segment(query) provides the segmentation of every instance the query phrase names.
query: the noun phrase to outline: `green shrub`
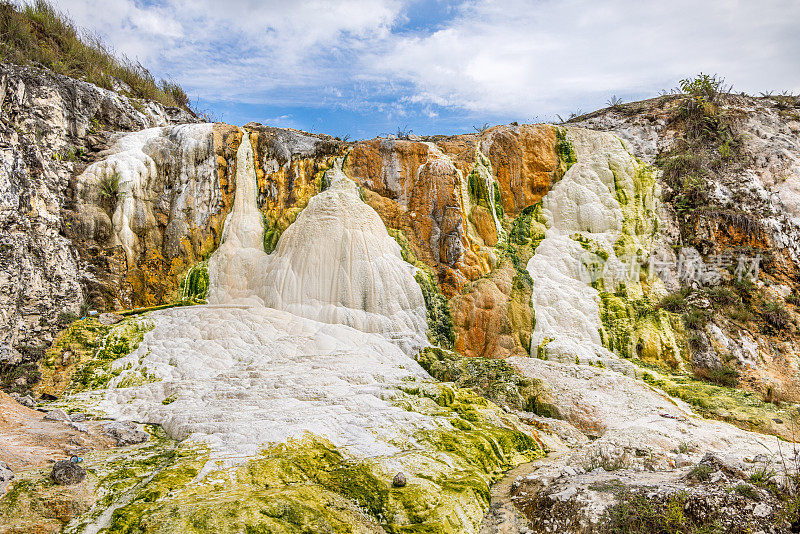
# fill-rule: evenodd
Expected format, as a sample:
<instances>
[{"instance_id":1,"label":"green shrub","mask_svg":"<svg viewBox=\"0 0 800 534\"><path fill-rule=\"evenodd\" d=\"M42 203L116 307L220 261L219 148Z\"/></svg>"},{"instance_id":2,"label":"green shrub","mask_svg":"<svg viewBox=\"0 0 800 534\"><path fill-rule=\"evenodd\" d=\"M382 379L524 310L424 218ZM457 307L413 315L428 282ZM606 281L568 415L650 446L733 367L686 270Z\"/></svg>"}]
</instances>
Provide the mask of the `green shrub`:
<instances>
[{"instance_id":1,"label":"green shrub","mask_svg":"<svg viewBox=\"0 0 800 534\"><path fill-rule=\"evenodd\" d=\"M731 319L741 322L748 322L753 320L755 316L745 305L741 305L732 307L727 310L727 316Z\"/></svg>"},{"instance_id":2,"label":"green shrub","mask_svg":"<svg viewBox=\"0 0 800 534\"><path fill-rule=\"evenodd\" d=\"M57 320L58 325L62 328L64 328L78 319L79 319L78 315L70 311L63 311L59 313Z\"/></svg>"},{"instance_id":3,"label":"green shrub","mask_svg":"<svg viewBox=\"0 0 800 534\"><path fill-rule=\"evenodd\" d=\"M687 291L684 289L670 294L663 297L656 307L675 313L680 313L686 310L688 306L686 299Z\"/></svg>"},{"instance_id":4,"label":"green shrub","mask_svg":"<svg viewBox=\"0 0 800 534\"><path fill-rule=\"evenodd\" d=\"M624 491L617 494L617 503L607 508L600 520L601 527L598 531L620 534L662 534L707 533L714 532L716 512L707 513L700 517L695 517L691 507L687 507L688 495L684 492L678 492L666 497L649 498L642 492Z\"/></svg>"},{"instance_id":5,"label":"green shrub","mask_svg":"<svg viewBox=\"0 0 800 534\"><path fill-rule=\"evenodd\" d=\"M772 490L776 488L774 480L776 473L773 469L762 467L752 472L749 478L749 481L756 486Z\"/></svg>"},{"instance_id":6,"label":"green shrub","mask_svg":"<svg viewBox=\"0 0 800 534\"><path fill-rule=\"evenodd\" d=\"M699 105L703 105L707 103L714 103L724 88L725 79L714 75L705 74L701 73L693 78L687 78L680 80L679 87L683 93L687 94L691 99Z\"/></svg>"},{"instance_id":7,"label":"green shrub","mask_svg":"<svg viewBox=\"0 0 800 534\"><path fill-rule=\"evenodd\" d=\"M728 387L737 387L740 374L739 371L732 367L725 365L719 367L709 368L695 368L694 373L697 377L717 385Z\"/></svg>"},{"instance_id":8,"label":"green shrub","mask_svg":"<svg viewBox=\"0 0 800 534\"><path fill-rule=\"evenodd\" d=\"M740 296L745 303L749 303L752 299L757 289L757 287L754 281L748 277L744 276L737 276L732 281L734 289L738 292Z\"/></svg>"},{"instance_id":9,"label":"green shrub","mask_svg":"<svg viewBox=\"0 0 800 534\"><path fill-rule=\"evenodd\" d=\"M705 326L708 320L708 313L698 308L692 308L684 313L682 317L684 324L687 329L698 330L702 330Z\"/></svg>"},{"instance_id":10,"label":"green shrub","mask_svg":"<svg viewBox=\"0 0 800 534\"><path fill-rule=\"evenodd\" d=\"M789 312L783 304L771 301L764 304L761 310L761 315L771 329L776 330L784 329L789 325L791 320Z\"/></svg>"},{"instance_id":11,"label":"green shrub","mask_svg":"<svg viewBox=\"0 0 800 534\"><path fill-rule=\"evenodd\" d=\"M754 500L759 500L759 494L757 490L752 486L745 483L741 483L734 487L734 491L740 495L749 499Z\"/></svg>"},{"instance_id":12,"label":"green shrub","mask_svg":"<svg viewBox=\"0 0 800 534\"><path fill-rule=\"evenodd\" d=\"M709 297L714 303L723 306L728 306L741 303L741 299L738 294L729 288L722 286L714 286L707 291Z\"/></svg>"},{"instance_id":13,"label":"green shrub","mask_svg":"<svg viewBox=\"0 0 800 534\"><path fill-rule=\"evenodd\" d=\"M703 464L698 464L690 470L688 475L691 479L702 482L709 480L712 469L709 465Z\"/></svg>"},{"instance_id":14,"label":"green shrub","mask_svg":"<svg viewBox=\"0 0 800 534\"><path fill-rule=\"evenodd\" d=\"M100 196L103 198L115 203L119 192L119 186L121 175L117 172L110 175L104 175L100 184Z\"/></svg>"}]
</instances>

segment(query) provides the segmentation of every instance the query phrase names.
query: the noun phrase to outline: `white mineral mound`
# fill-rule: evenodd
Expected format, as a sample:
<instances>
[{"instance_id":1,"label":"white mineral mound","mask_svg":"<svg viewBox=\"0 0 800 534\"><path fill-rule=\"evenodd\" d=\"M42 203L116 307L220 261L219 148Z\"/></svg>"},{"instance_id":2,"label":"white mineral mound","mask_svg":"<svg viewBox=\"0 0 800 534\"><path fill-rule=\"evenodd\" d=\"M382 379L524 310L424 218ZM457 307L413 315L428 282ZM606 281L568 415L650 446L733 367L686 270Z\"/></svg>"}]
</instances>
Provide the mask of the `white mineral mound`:
<instances>
[{"instance_id":1,"label":"white mineral mound","mask_svg":"<svg viewBox=\"0 0 800 534\"><path fill-rule=\"evenodd\" d=\"M112 218L114 244L122 244L130 264L136 260L139 235L156 224L148 206L152 199L151 185L159 180L158 170L168 165L178 170L171 185L177 193L170 201L171 224L185 227L190 224L200 224L216 209L219 198L218 186L211 190L218 181L206 179L208 175L214 176L215 159L212 138L213 124L204 123L150 128L120 136L111 146L106 157L87 167L78 180L79 200L94 200L94 204L99 204L98 197L111 192L103 192L103 184L116 183L117 202ZM194 220L186 220L188 212L194 214ZM91 209L93 203L89 202L84 208Z\"/></svg>"},{"instance_id":2,"label":"white mineral mound","mask_svg":"<svg viewBox=\"0 0 800 534\"><path fill-rule=\"evenodd\" d=\"M233 207L225 222L221 244L209 260L209 271L211 288L208 300L210 304L264 304L256 295L256 288L260 286L262 274L269 264L269 257L263 249L264 224L262 215L257 206L257 185L252 147L246 135L238 148L236 162L236 187Z\"/></svg>"},{"instance_id":3,"label":"white mineral mound","mask_svg":"<svg viewBox=\"0 0 800 534\"><path fill-rule=\"evenodd\" d=\"M400 247L388 234L378 214L360 199L357 186L341 171L341 159L327 174L330 184L326 190L313 197L294 223L284 233L272 255L264 253L262 216L256 205L256 187L252 148L245 138L237 152L237 187L234 208L226 222L222 244L210 261L211 289L209 302L213 304L252 303L257 300L268 307L287 311L298 316L332 324L344 324L365 332L383 333L387 338L401 342L410 353L425 344L426 316L422 293L414 278L414 268L402 259Z\"/></svg>"},{"instance_id":4,"label":"white mineral mound","mask_svg":"<svg viewBox=\"0 0 800 534\"><path fill-rule=\"evenodd\" d=\"M285 310L296 315L328 323L346 324L364 332L382 333L414 350L425 344L426 317L424 300L420 289L413 277L414 268L402 259L400 247L388 234L378 214L360 199L356 184L341 172L339 160L336 167L328 172L330 187L312 198L298 218L283 234L273 254L258 292L268 307Z\"/></svg>"},{"instance_id":5,"label":"white mineral mound","mask_svg":"<svg viewBox=\"0 0 800 534\"><path fill-rule=\"evenodd\" d=\"M592 241L607 253L610 267L619 266L613 246L623 233L624 214L617 197L617 188L622 189L631 200L635 198L634 176L636 171L636 163L617 137L611 134L572 128L568 131L569 139L574 145L578 160L552 188L543 199L543 214L547 222L545 237L528 263L527 269L533 280L532 302L535 314L535 325L532 334L532 349L544 344L548 358L573 362L576 356L583 362L616 358L602 343L598 292L587 282L584 264L588 254L577 240L571 238L576 234ZM606 287L612 288L618 280L606 278ZM606 271L612 273L616 270L611 268Z\"/></svg>"},{"instance_id":6,"label":"white mineral mound","mask_svg":"<svg viewBox=\"0 0 800 534\"><path fill-rule=\"evenodd\" d=\"M391 400L399 381L429 375L402 349L423 344L426 326L424 302L410 266L402 261L398 245L391 239L377 214L359 199L357 187L339 170L334 171L329 189L317 195L280 240L272 256L264 253L262 217L256 206L256 182L251 145L246 135L237 154L236 199L226 224L222 244L209 261L211 284L210 305L157 310L146 317L156 325L134 352L114 363L122 372L103 393L97 407L111 417L161 424L172 436L209 443L216 456L233 461L255 455L263 446L312 433L363 457L393 453L418 429L438 427L442 422L395 406ZM136 387L118 387L140 376Z\"/></svg>"}]
</instances>

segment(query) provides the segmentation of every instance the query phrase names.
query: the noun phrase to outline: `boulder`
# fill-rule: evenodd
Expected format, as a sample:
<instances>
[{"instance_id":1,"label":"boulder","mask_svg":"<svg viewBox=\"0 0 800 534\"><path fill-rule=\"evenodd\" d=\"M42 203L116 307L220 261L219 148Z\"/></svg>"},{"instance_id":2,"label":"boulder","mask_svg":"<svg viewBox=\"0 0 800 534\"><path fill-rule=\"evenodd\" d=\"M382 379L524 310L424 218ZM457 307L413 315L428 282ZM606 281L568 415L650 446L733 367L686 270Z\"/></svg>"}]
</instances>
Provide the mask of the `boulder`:
<instances>
[{"instance_id":1,"label":"boulder","mask_svg":"<svg viewBox=\"0 0 800 534\"><path fill-rule=\"evenodd\" d=\"M69 421L70 417L61 409L56 409L49 412L44 416L44 420L53 421Z\"/></svg>"},{"instance_id":2,"label":"boulder","mask_svg":"<svg viewBox=\"0 0 800 534\"><path fill-rule=\"evenodd\" d=\"M29 394L23 396L17 393L11 393L10 396L16 401L23 406L30 408L34 408L36 405L36 401Z\"/></svg>"},{"instance_id":3,"label":"boulder","mask_svg":"<svg viewBox=\"0 0 800 534\"><path fill-rule=\"evenodd\" d=\"M145 432L137 427L136 423L129 422L114 422L103 425L103 433L111 437L116 441L118 446L124 446L146 442L150 436Z\"/></svg>"},{"instance_id":4,"label":"boulder","mask_svg":"<svg viewBox=\"0 0 800 534\"><path fill-rule=\"evenodd\" d=\"M12 365L20 363L22 359L22 355L15 349L9 344L5 343L0 343L0 363Z\"/></svg>"},{"instance_id":5,"label":"boulder","mask_svg":"<svg viewBox=\"0 0 800 534\"><path fill-rule=\"evenodd\" d=\"M73 485L82 482L86 475L86 471L76 463L69 460L60 460L54 464L51 474L51 478L56 485Z\"/></svg>"},{"instance_id":6,"label":"boulder","mask_svg":"<svg viewBox=\"0 0 800 534\"><path fill-rule=\"evenodd\" d=\"M13 472L5 462L0 461L0 496L4 493L6 488L10 483L14 476Z\"/></svg>"},{"instance_id":7,"label":"boulder","mask_svg":"<svg viewBox=\"0 0 800 534\"><path fill-rule=\"evenodd\" d=\"M398 472L394 477L392 483L394 487L405 487L407 483L407 481L406 477L403 472Z\"/></svg>"},{"instance_id":8,"label":"boulder","mask_svg":"<svg viewBox=\"0 0 800 534\"><path fill-rule=\"evenodd\" d=\"M104 325L109 326L117 323L121 321L124 317L120 315L113 313L101 313L97 319Z\"/></svg>"}]
</instances>

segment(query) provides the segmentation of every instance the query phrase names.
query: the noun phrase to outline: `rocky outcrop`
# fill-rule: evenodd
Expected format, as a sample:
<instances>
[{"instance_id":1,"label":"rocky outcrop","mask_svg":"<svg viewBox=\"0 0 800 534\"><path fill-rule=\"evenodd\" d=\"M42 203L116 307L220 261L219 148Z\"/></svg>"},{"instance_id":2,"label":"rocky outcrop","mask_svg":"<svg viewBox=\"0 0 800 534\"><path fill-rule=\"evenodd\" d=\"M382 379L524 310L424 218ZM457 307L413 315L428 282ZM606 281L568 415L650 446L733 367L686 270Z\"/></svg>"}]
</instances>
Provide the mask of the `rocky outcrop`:
<instances>
[{"instance_id":1,"label":"rocky outcrop","mask_svg":"<svg viewBox=\"0 0 800 534\"><path fill-rule=\"evenodd\" d=\"M710 528L731 532L755 530L766 533L789 532L794 521L786 504L765 483L754 484L746 474L721 462L710 453L697 464L684 465L679 469L666 472L645 472L623 469L608 471L599 466L591 470L566 466L559 472L542 478L524 477L517 480L513 491L515 503L530 521L529 526L534 532L594 533L632 530L639 533L651 529L671 528L677 531Z\"/></svg>"},{"instance_id":2,"label":"rocky outcrop","mask_svg":"<svg viewBox=\"0 0 800 534\"><path fill-rule=\"evenodd\" d=\"M661 184L664 196L671 198L659 214L663 236L654 253L661 259L659 274L675 291L677 280L689 289L687 313L705 316L702 327L689 332L694 340L692 365L703 373L730 365L740 374L738 382L768 400L799 401L800 355L795 348L798 339L796 297L799 289L798 238L800 231L797 202L800 185L800 102L793 96L755 98L741 95L722 95L716 105L714 119L729 128L711 152L716 155L711 164L699 169L700 158L687 152L686 120L682 114L683 96L670 95L593 112L573 124L612 132L628 142L633 154L664 169ZM688 209L680 181L686 172L702 176L708 196L699 206ZM736 285L732 279L742 271L756 274L753 286Z\"/></svg>"},{"instance_id":3,"label":"rocky outcrop","mask_svg":"<svg viewBox=\"0 0 800 534\"><path fill-rule=\"evenodd\" d=\"M73 197L76 176L109 145L113 132L130 131L182 122L195 122L195 118L184 111L125 97L113 92L36 67L22 67L0 64L0 130L2 137L0 176L0 322L0 342L4 345L47 345L59 327L58 316L65 312L78 314L89 296L86 288L99 271L87 265L70 238L72 219L64 213Z\"/></svg>"},{"instance_id":4,"label":"rocky outcrop","mask_svg":"<svg viewBox=\"0 0 800 534\"><path fill-rule=\"evenodd\" d=\"M234 184L224 172L218 172L219 160L229 161L227 137L231 129L210 124L187 124L146 129L130 134L117 134L112 140L110 148L76 178L73 201L63 210L69 226L68 232L84 263L91 266L94 277L89 296L94 306L107 310L117 310L168 303L180 298L178 284L190 266L207 258L220 242L224 220L232 205Z\"/></svg>"}]
</instances>

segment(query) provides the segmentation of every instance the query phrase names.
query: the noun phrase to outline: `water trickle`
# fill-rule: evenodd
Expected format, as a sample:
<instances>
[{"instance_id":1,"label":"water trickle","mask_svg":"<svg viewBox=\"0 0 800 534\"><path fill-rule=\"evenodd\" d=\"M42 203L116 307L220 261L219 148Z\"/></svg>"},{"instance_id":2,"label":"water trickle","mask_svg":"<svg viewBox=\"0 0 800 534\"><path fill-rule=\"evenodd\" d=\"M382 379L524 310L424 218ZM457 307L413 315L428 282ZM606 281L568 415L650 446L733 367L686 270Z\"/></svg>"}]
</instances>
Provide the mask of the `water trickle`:
<instances>
[{"instance_id":1,"label":"water trickle","mask_svg":"<svg viewBox=\"0 0 800 534\"><path fill-rule=\"evenodd\" d=\"M236 166L236 184L233 208L226 220L221 244L209 261L210 291L208 300L210 304L256 303L254 286L260 274L268 263L269 259L263 248L264 225L262 216L257 206L257 182L254 164L254 157L249 135L245 133L237 151Z\"/></svg>"}]
</instances>

